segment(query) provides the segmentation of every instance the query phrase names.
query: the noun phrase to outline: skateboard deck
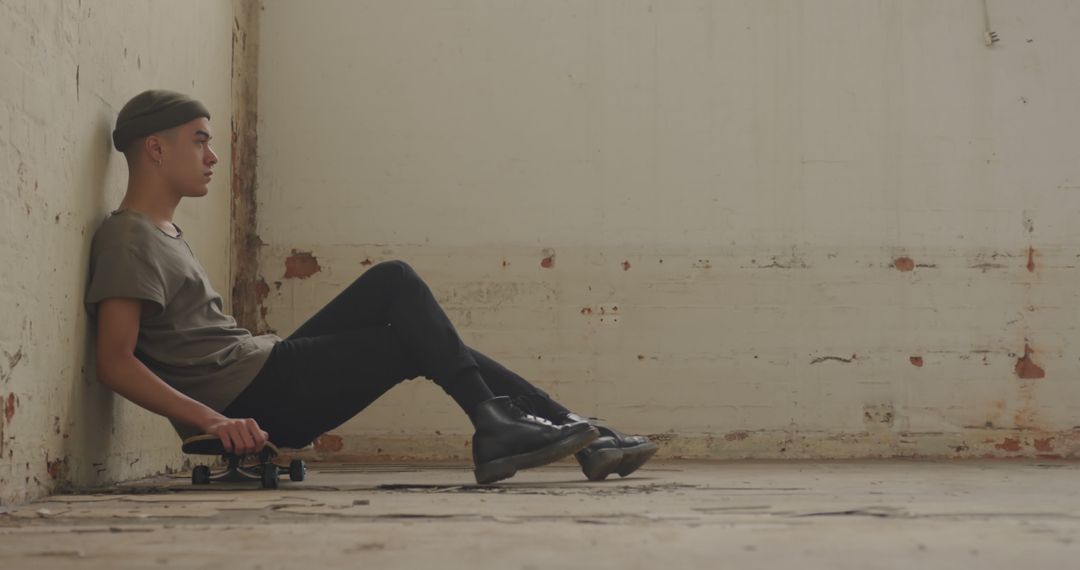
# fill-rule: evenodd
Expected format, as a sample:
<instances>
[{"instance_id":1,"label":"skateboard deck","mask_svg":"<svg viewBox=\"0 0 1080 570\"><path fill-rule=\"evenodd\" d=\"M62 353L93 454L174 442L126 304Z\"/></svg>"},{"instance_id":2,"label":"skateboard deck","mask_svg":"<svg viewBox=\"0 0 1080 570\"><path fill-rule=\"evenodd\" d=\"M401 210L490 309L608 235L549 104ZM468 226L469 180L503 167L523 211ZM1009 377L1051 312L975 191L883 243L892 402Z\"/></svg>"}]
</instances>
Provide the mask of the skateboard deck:
<instances>
[{"instance_id":1,"label":"skateboard deck","mask_svg":"<svg viewBox=\"0 0 1080 570\"><path fill-rule=\"evenodd\" d=\"M205 465L197 465L193 468L191 478L193 485L204 485L213 482L238 482L259 481L263 488L278 488L280 472L285 469L291 481L303 481L306 473L306 466L303 460L293 459L287 467L276 464L273 460L281 454L281 450L269 441L260 452L247 456L226 452L220 439L216 435L205 434L188 438L183 441L181 448L184 453L194 455L220 456L226 463L226 469L216 473L211 472L210 467Z\"/></svg>"}]
</instances>

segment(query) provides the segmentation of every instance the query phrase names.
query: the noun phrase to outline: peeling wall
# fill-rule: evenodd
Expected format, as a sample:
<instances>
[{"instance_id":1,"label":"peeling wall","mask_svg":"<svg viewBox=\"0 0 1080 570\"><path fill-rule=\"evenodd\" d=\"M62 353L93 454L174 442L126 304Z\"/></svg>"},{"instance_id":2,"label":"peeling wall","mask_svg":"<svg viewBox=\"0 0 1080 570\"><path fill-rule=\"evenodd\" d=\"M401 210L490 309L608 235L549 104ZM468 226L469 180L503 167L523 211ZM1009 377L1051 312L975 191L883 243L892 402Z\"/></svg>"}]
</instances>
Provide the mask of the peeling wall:
<instances>
[{"instance_id":1,"label":"peeling wall","mask_svg":"<svg viewBox=\"0 0 1080 570\"><path fill-rule=\"evenodd\" d=\"M1080 52L1080 4L1064 0L990 3L990 21L1001 42L986 46L982 1L637 1L323 2L318 10L285 0L269 0L262 17L259 85L261 294L267 327L286 335L374 262L406 259L429 281L468 343L502 361L583 414L599 415L630 431L659 434L666 454L694 457L1067 456L1075 452L1080 411L1080 332L1077 328L1080 182L1080 77L1074 71ZM407 382L332 435L342 454L468 457L468 425L449 399L429 382Z\"/></svg>"},{"instance_id":2,"label":"peeling wall","mask_svg":"<svg viewBox=\"0 0 1080 570\"><path fill-rule=\"evenodd\" d=\"M226 2L179 3L156 0L149 2L0 0L0 268L0 408L0 504L30 499L66 485L85 486L141 476L179 466L182 461L176 436L166 421L125 402L98 383L93 374L92 343L82 302L91 236L99 224L124 195L127 177L123 157L112 149L110 135L117 111L131 96L150 87L170 88L190 93L206 102L214 116L215 146L221 156L230 157L231 69L230 52L234 23L233 4ZM207 198L182 203L176 219L219 290L226 292L229 261L229 184L229 162L225 160Z\"/></svg>"},{"instance_id":3,"label":"peeling wall","mask_svg":"<svg viewBox=\"0 0 1080 570\"><path fill-rule=\"evenodd\" d=\"M236 13L232 41L233 82L232 87L231 162L233 167L231 200L232 232L231 238L232 256L230 268L232 311L239 325L253 331L257 334L262 332L259 304L265 296L258 291L266 285L257 278L258 250L260 243L256 230L257 103L257 74L259 38L258 21L261 5L256 2L235 1Z\"/></svg>"}]
</instances>

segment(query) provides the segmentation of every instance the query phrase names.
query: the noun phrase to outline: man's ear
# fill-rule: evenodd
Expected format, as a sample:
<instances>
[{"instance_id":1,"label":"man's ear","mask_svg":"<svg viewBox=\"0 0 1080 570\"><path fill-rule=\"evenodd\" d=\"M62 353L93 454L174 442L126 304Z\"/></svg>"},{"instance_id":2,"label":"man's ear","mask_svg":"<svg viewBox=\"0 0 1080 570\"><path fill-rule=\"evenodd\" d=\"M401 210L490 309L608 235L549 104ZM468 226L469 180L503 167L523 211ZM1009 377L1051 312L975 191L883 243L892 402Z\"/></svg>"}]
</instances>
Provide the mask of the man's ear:
<instances>
[{"instance_id":1,"label":"man's ear","mask_svg":"<svg viewBox=\"0 0 1080 570\"><path fill-rule=\"evenodd\" d=\"M164 151L162 138L157 134L151 134L144 138L143 144L150 162L160 165L163 159Z\"/></svg>"}]
</instances>

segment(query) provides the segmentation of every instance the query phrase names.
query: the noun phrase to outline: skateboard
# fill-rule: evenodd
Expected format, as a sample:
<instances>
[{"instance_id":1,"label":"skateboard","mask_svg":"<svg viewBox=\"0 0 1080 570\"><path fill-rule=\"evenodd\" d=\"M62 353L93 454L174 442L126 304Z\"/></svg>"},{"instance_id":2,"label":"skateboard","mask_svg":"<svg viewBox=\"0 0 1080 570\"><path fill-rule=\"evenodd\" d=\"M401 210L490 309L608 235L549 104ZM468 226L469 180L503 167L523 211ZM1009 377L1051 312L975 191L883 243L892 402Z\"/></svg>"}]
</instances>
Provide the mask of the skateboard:
<instances>
[{"instance_id":1,"label":"skateboard","mask_svg":"<svg viewBox=\"0 0 1080 570\"><path fill-rule=\"evenodd\" d=\"M219 456L227 462L226 470L213 474L207 465L196 465L192 471L191 480L193 485L207 485L213 481L222 482L237 482L260 481L263 489L278 489L280 471L286 468L273 462L274 457L280 455L281 450L269 441L261 451L251 456L258 461L252 465L243 465L244 456L226 452L220 439L216 435L204 434L185 439L182 444L182 450L185 454ZM291 481L304 481L306 466L303 460L295 459L288 464L287 471Z\"/></svg>"}]
</instances>

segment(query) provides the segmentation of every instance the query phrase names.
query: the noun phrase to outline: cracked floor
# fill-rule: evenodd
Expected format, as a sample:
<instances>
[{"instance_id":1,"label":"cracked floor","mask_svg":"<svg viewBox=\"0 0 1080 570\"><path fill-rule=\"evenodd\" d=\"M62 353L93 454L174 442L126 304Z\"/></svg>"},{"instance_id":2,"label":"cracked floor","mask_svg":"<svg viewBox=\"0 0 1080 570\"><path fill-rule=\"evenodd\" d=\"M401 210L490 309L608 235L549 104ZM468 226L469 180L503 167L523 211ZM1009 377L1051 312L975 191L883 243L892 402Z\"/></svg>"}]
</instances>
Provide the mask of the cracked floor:
<instances>
[{"instance_id":1,"label":"cracked floor","mask_svg":"<svg viewBox=\"0 0 1080 570\"><path fill-rule=\"evenodd\" d=\"M1065 462L979 462L865 461L823 462L652 463L629 478L590 484L570 463L524 472L499 485L474 486L471 471L458 465L315 465L304 483L283 482L279 490L262 490L242 483L193 488L180 474L77 494L52 496L26 505L0 508L0 568L281 568L312 567L541 569L556 566L597 569L721 567L756 568L1068 568L1080 558L1080 464Z\"/></svg>"}]
</instances>

